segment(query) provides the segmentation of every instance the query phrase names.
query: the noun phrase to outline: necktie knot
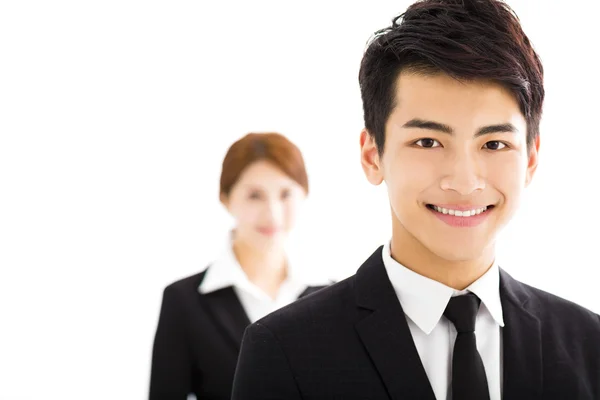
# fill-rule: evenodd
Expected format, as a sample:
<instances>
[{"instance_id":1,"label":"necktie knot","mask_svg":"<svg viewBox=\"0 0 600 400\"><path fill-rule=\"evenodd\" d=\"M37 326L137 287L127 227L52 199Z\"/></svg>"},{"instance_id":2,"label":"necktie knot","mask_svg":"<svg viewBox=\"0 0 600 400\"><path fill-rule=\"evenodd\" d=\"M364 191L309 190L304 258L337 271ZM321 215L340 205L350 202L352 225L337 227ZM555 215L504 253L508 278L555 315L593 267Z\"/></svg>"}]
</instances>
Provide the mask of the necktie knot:
<instances>
[{"instance_id":1,"label":"necktie knot","mask_svg":"<svg viewBox=\"0 0 600 400\"><path fill-rule=\"evenodd\" d=\"M475 331L475 323L477 314L480 304L480 300L473 292L466 295L456 296L451 298L444 312L444 316L453 323L458 333L469 333Z\"/></svg>"}]
</instances>

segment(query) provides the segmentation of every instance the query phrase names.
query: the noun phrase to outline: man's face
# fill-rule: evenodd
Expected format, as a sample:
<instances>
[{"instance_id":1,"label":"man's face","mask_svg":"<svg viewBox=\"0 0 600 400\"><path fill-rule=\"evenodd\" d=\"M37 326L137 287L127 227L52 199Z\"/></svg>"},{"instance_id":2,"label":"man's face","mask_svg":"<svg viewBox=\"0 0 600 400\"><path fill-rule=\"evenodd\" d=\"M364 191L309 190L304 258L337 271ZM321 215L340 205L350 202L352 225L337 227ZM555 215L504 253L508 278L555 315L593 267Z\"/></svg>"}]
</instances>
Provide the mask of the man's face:
<instances>
[{"instance_id":1,"label":"man's face","mask_svg":"<svg viewBox=\"0 0 600 400\"><path fill-rule=\"evenodd\" d=\"M405 238L404 244L413 243L448 261L466 261L476 259L492 246L498 233L509 221L517 209L524 189L530 181L537 166L538 140L528 152L526 141L526 123L517 102L509 92L497 84L479 81L459 82L443 74L427 76L402 72L397 80L396 91L396 105L386 124L384 154L379 158L373 139L364 130L361 136L362 164L369 181L374 184L386 182L392 213L394 237Z\"/></svg>"}]
</instances>

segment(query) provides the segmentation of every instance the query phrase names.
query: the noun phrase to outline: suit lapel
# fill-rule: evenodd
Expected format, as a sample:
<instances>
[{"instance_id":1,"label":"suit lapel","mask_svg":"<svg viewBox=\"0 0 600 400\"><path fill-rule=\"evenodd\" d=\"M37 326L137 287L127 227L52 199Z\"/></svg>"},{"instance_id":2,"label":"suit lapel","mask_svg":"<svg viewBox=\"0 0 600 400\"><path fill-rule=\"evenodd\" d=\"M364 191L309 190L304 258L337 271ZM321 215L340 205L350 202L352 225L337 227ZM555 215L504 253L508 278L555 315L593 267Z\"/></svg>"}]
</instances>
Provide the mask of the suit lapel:
<instances>
[{"instance_id":1,"label":"suit lapel","mask_svg":"<svg viewBox=\"0 0 600 400\"><path fill-rule=\"evenodd\" d=\"M204 295L209 313L215 321L225 332L235 348L239 351L244 331L250 323L250 321L237 295L232 287L227 287Z\"/></svg>"},{"instance_id":2,"label":"suit lapel","mask_svg":"<svg viewBox=\"0 0 600 400\"><path fill-rule=\"evenodd\" d=\"M435 400L434 394L420 359L404 314L396 294L390 282L384 267L380 247L361 267L358 271L355 278L357 304L367 315L355 324L358 334L382 379L391 399L399 400L410 398L429 400Z\"/></svg>"},{"instance_id":3,"label":"suit lapel","mask_svg":"<svg viewBox=\"0 0 600 400\"><path fill-rule=\"evenodd\" d=\"M213 319L226 334L235 348L239 351L244 332L247 326L251 323L233 287L227 287L204 295L209 313ZM311 286L301 293L299 297L303 297L323 288L318 286Z\"/></svg>"},{"instance_id":4,"label":"suit lapel","mask_svg":"<svg viewBox=\"0 0 600 400\"><path fill-rule=\"evenodd\" d=\"M516 281L504 271L500 269L500 289L505 325L502 331L503 335L503 399L524 398L530 400L541 399L543 381L542 368L541 330L540 322L536 317L527 311L526 304L528 296L523 289L523 284Z\"/></svg>"}]
</instances>

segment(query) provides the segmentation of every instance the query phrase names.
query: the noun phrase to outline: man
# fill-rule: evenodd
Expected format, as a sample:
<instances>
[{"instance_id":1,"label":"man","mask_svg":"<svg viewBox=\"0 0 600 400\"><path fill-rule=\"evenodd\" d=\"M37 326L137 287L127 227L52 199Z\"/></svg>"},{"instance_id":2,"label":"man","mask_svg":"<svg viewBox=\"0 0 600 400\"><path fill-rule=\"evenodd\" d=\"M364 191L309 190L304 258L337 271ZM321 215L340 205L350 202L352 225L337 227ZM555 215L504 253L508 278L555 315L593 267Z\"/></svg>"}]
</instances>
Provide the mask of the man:
<instances>
[{"instance_id":1,"label":"man","mask_svg":"<svg viewBox=\"0 0 600 400\"><path fill-rule=\"evenodd\" d=\"M361 160L365 175L372 184L386 183L391 207L392 239L365 261L355 275L258 321L246 330L234 382L233 399L512 399L600 399L600 317L584 308L514 280L495 263L495 244L498 233L514 215L526 186L532 181L538 163L539 129L544 94L542 65L511 9L498 0L426 0L414 4L389 27L377 32L364 55L359 75L366 125L360 136Z\"/></svg>"}]
</instances>

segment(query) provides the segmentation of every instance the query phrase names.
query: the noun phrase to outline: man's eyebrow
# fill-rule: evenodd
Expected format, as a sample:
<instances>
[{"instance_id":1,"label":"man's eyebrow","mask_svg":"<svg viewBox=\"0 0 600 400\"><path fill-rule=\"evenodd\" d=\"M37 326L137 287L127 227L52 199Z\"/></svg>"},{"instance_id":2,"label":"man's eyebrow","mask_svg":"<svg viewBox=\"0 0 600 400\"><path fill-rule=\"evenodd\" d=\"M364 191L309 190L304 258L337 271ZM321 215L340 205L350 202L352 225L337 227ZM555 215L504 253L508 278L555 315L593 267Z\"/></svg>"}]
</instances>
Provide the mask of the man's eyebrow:
<instances>
[{"instance_id":1,"label":"man's eyebrow","mask_svg":"<svg viewBox=\"0 0 600 400\"><path fill-rule=\"evenodd\" d=\"M405 128L414 128L437 131L448 134L453 135L455 131L451 126L438 122L414 118L405 123L402 127ZM498 124L485 126L479 129L475 135L475 137L495 133L515 133L519 131L512 123L504 123L502 124Z\"/></svg>"}]
</instances>

